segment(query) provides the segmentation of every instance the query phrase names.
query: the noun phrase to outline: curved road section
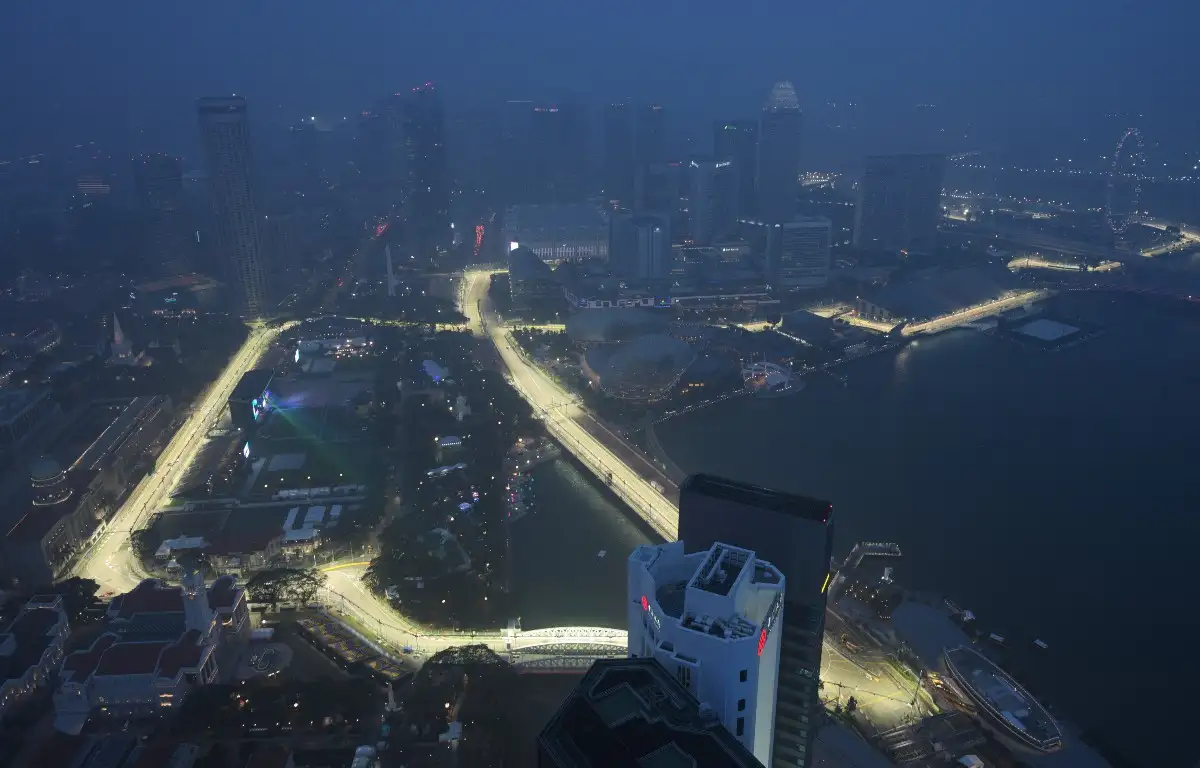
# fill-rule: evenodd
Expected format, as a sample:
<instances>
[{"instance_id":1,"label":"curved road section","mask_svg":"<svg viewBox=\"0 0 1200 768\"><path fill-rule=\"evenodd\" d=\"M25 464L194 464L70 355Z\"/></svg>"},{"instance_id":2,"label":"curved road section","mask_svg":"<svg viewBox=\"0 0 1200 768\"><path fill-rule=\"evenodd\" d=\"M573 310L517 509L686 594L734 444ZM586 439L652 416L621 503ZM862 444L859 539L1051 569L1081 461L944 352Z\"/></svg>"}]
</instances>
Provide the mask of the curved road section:
<instances>
[{"instance_id":1,"label":"curved road section","mask_svg":"<svg viewBox=\"0 0 1200 768\"><path fill-rule=\"evenodd\" d=\"M234 388L245 373L257 365L279 333L291 327L293 323L276 329L254 328L230 362L193 407L192 412L157 459L155 472L143 478L108 523L107 527L75 567L76 575L95 580L103 589L118 592L130 591L142 579L129 547L130 533L143 526L147 518L159 509L168 499L202 447L208 432L217 422Z\"/></svg>"},{"instance_id":2,"label":"curved road section","mask_svg":"<svg viewBox=\"0 0 1200 768\"><path fill-rule=\"evenodd\" d=\"M490 338L513 384L544 422L550 435L587 467L666 541L675 541L678 535L677 488L659 470L580 406L576 397L565 390L524 356L503 326L489 317L487 296L492 271L466 271L460 298L461 310L469 319L469 327L474 335ZM652 480L661 485L670 497L661 493L650 484Z\"/></svg>"}]
</instances>

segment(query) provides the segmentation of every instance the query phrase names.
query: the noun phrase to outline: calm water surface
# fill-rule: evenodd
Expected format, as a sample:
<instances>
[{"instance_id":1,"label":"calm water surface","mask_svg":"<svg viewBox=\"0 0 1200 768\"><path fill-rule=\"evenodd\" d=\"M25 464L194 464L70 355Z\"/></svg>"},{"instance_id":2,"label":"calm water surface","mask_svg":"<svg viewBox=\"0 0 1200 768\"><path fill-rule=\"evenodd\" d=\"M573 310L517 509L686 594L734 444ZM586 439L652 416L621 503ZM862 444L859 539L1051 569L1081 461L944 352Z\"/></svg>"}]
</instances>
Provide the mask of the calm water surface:
<instances>
[{"instance_id":1,"label":"calm water surface","mask_svg":"<svg viewBox=\"0 0 1200 768\"><path fill-rule=\"evenodd\" d=\"M674 460L688 472L705 471L827 498L835 503L837 554L841 556L859 539L897 541L906 555L898 571L905 584L950 596L1002 635L1043 639L1052 646L1041 684L1068 713L1085 724L1103 728L1156 765L1175 765L1195 756L1187 730L1195 715L1200 666L1191 650L1196 626L1200 485L1195 480L1200 422L1200 313L1191 308L1088 295L1060 297L1054 314L1080 317L1105 327L1102 337L1052 353L967 330L949 332L905 349L851 363L847 387L828 378L814 379L802 393L778 400L739 399L662 424L658 436Z\"/></svg>"}]
</instances>

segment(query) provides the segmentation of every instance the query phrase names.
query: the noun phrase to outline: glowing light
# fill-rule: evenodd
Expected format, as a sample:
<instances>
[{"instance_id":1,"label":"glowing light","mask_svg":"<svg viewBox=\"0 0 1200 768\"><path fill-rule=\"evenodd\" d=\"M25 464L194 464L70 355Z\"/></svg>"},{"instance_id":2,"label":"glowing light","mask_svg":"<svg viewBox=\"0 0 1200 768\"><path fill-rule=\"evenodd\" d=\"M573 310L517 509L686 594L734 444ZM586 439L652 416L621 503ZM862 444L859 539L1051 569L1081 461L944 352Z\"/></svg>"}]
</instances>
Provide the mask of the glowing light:
<instances>
[{"instance_id":1,"label":"glowing light","mask_svg":"<svg viewBox=\"0 0 1200 768\"><path fill-rule=\"evenodd\" d=\"M822 587L821 589L821 593L824 594L829 586L831 579L831 573L827 573Z\"/></svg>"},{"instance_id":2,"label":"glowing light","mask_svg":"<svg viewBox=\"0 0 1200 768\"><path fill-rule=\"evenodd\" d=\"M767 629L762 629L759 636L757 648L757 655L761 656L766 644L767 638Z\"/></svg>"},{"instance_id":3,"label":"glowing light","mask_svg":"<svg viewBox=\"0 0 1200 768\"><path fill-rule=\"evenodd\" d=\"M648 599L644 594L641 598L641 604L644 611L649 611L649 606Z\"/></svg>"}]
</instances>

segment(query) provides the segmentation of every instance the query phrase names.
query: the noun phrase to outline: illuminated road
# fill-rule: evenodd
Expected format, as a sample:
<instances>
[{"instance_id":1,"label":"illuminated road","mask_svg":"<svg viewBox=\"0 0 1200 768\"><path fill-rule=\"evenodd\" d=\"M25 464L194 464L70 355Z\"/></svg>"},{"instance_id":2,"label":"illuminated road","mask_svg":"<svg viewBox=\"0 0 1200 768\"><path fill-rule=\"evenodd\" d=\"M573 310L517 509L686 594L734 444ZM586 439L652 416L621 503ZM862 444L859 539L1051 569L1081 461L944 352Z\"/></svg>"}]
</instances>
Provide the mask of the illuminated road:
<instances>
[{"instance_id":1,"label":"illuminated road","mask_svg":"<svg viewBox=\"0 0 1200 768\"><path fill-rule=\"evenodd\" d=\"M585 644L610 647L623 653L628 643L627 633L623 630L589 627L566 627L510 633L506 631L466 631L450 633L427 632L418 625L408 620L372 594L360 581L366 564L360 562L335 565L320 569L326 574L327 582L320 597L322 602L334 615L353 620L363 633L397 656L414 655L420 660L447 648L472 644L484 644L500 655L507 657L510 650L522 653L550 645L567 644Z\"/></svg>"},{"instance_id":2,"label":"illuminated road","mask_svg":"<svg viewBox=\"0 0 1200 768\"><path fill-rule=\"evenodd\" d=\"M227 366L196 403L190 415L157 459L155 472L143 478L76 566L75 575L95 580L106 591L124 592L133 588L142 579L129 548L130 533L141 528L148 516L161 508L186 472L205 441L209 429L216 424L233 390L245 372L255 367L279 333L295 324L290 323L278 329L254 328Z\"/></svg>"},{"instance_id":3,"label":"illuminated road","mask_svg":"<svg viewBox=\"0 0 1200 768\"><path fill-rule=\"evenodd\" d=\"M938 333L971 322L1002 313L1021 306L1048 298L1056 292L1048 290L1032 290L1025 291L956 312L927 322L911 324L904 327L901 332L904 336Z\"/></svg>"},{"instance_id":4,"label":"illuminated road","mask_svg":"<svg viewBox=\"0 0 1200 768\"><path fill-rule=\"evenodd\" d=\"M549 434L604 482L665 540L672 541L678 537L678 510L672 499L677 498L677 491L655 466L631 449L625 448L628 459L618 458L620 438L594 419L579 405L576 397L561 387L523 355L507 331L499 323L489 322L485 310L490 272L476 271L466 273L460 294L461 310L469 319L468 326L475 335L489 337L495 347L514 386L542 418ZM647 476L662 484L669 497L653 488ZM603 443L591 430L607 434Z\"/></svg>"}]
</instances>

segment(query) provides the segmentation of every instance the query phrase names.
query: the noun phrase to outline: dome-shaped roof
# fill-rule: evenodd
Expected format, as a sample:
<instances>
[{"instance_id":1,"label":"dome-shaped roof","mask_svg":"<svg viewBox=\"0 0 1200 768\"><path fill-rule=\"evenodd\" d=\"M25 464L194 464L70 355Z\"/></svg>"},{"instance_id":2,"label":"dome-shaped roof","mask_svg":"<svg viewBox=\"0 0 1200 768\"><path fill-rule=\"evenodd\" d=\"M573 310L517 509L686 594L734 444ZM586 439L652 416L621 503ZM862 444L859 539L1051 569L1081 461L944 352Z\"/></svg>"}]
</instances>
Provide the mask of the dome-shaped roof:
<instances>
[{"instance_id":1,"label":"dome-shaped roof","mask_svg":"<svg viewBox=\"0 0 1200 768\"><path fill-rule=\"evenodd\" d=\"M33 460L30 464L31 479L34 481L45 481L54 479L62 474L63 470L55 459L49 456L43 455Z\"/></svg>"},{"instance_id":2,"label":"dome-shaped roof","mask_svg":"<svg viewBox=\"0 0 1200 768\"><path fill-rule=\"evenodd\" d=\"M571 340L578 343L611 342L627 341L648 334L661 333L666 329L669 322L667 317L652 310L637 308L618 308L614 307L583 310L572 315L567 319L565 331Z\"/></svg>"},{"instance_id":3,"label":"dome-shaped roof","mask_svg":"<svg viewBox=\"0 0 1200 768\"><path fill-rule=\"evenodd\" d=\"M663 397L695 359L695 353L687 343L666 335L657 334L640 337L635 340L617 345L603 362L597 360L601 387L608 393L621 398L655 400ZM589 366L593 362L589 356Z\"/></svg>"}]
</instances>

